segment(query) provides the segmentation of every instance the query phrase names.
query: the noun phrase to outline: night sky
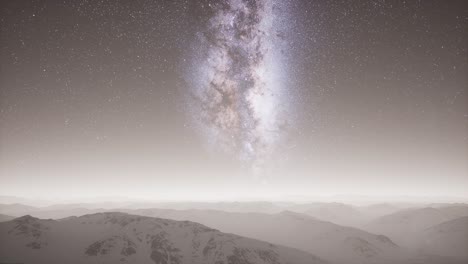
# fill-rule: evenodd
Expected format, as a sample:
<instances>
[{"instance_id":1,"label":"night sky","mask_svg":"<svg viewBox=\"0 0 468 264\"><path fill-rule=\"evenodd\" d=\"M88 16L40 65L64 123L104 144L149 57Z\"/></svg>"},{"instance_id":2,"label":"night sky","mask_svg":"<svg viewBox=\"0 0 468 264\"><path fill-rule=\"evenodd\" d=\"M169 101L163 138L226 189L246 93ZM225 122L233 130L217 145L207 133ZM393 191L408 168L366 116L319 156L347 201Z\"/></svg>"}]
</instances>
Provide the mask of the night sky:
<instances>
[{"instance_id":1,"label":"night sky","mask_svg":"<svg viewBox=\"0 0 468 264\"><path fill-rule=\"evenodd\" d=\"M112 1L56 0L40 1L6 0L0 2L0 47L0 193L9 195L65 198L115 195L135 197L174 199L239 199L243 197L275 198L287 195L326 195L339 194L436 196L443 195L468 196L468 1L356 1L280 0L164 1L160 0Z\"/></svg>"}]
</instances>

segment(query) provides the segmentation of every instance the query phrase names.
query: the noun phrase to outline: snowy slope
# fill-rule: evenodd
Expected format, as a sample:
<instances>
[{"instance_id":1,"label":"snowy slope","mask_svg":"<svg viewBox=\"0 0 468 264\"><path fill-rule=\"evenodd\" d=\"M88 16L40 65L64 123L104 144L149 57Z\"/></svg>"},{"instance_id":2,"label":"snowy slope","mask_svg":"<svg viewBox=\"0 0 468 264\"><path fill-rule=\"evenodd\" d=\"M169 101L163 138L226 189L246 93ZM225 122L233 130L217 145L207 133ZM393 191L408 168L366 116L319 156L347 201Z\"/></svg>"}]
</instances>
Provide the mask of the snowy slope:
<instances>
[{"instance_id":1,"label":"snowy slope","mask_svg":"<svg viewBox=\"0 0 468 264\"><path fill-rule=\"evenodd\" d=\"M149 217L130 215L123 213L99 213L77 217L71 217L60 220L43 220L29 216L24 216L8 222L0 223L0 262L13 263L108 263L197 264L287 264L325 263L311 254L297 250L235 235L223 233L194 222L169 220Z\"/></svg>"},{"instance_id":2,"label":"snowy slope","mask_svg":"<svg viewBox=\"0 0 468 264\"><path fill-rule=\"evenodd\" d=\"M395 257L403 255L399 247L386 237L372 234L355 228L341 226L328 222L322 221L306 215L287 211L279 214L245 213L234 213L209 210L174 210L152 209L131 210L132 214L146 215L179 220L189 220L213 227L225 232L233 233L291 247L297 248L311 253L332 262L341 263L394 263Z\"/></svg>"}]
</instances>

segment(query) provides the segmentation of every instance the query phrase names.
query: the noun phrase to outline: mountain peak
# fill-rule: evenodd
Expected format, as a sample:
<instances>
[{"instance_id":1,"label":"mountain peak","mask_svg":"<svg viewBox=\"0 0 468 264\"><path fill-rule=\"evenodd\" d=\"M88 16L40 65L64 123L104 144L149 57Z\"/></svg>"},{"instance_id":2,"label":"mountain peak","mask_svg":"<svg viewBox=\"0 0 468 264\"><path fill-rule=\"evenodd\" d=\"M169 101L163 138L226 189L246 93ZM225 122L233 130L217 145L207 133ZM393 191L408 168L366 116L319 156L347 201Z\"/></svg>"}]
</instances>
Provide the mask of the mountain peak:
<instances>
[{"instance_id":1,"label":"mountain peak","mask_svg":"<svg viewBox=\"0 0 468 264\"><path fill-rule=\"evenodd\" d=\"M16 222L26 223L36 221L40 219L35 217L34 217L30 215L25 215L14 219L15 223Z\"/></svg>"}]
</instances>

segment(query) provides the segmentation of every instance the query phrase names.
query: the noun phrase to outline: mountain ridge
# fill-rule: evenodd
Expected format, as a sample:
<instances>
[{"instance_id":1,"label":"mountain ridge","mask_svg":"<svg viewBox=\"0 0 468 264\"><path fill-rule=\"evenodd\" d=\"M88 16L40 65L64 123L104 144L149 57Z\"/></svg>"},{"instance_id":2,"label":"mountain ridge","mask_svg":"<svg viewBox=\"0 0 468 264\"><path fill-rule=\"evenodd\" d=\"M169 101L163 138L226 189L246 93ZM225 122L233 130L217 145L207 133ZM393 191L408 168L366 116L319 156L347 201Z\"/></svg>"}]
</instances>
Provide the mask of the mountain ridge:
<instances>
[{"instance_id":1,"label":"mountain ridge","mask_svg":"<svg viewBox=\"0 0 468 264\"><path fill-rule=\"evenodd\" d=\"M194 263L205 264L211 263L216 264L284 264L288 263L301 264L322 264L326 262L308 253L295 249L247 238L232 234L227 234L201 224L189 221L176 221L167 219L133 215L119 212L106 212L56 220L36 218L28 215L0 224L0 260L10 262L35 263L98 263L146 263L167 264L171 263L184 264Z\"/></svg>"}]
</instances>

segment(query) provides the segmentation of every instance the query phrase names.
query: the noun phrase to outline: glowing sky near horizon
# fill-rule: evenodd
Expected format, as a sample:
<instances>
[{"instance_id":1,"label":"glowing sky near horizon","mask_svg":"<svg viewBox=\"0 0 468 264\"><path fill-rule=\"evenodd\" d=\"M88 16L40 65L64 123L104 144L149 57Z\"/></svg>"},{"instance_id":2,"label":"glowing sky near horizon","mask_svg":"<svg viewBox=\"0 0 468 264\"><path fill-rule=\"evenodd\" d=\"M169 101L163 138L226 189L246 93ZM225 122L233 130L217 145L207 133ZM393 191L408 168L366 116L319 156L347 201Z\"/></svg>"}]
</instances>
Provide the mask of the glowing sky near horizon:
<instances>
[{"instance_id":1,"label":"glowing sky near horizon","mask_svg":"<svg viewBox=\"0 0 468 264\"><path fill-rule=\"evenodd\" d=\"M468 0L385 1L265 0L98 0L2 0L0 11L0 195L67 197L90 196L130 196L177 199L241 199L253 195L267 199L273 197L340 194L375 195L445 195L468 196L468 55Z\"/></svg>"}]
</instances>

